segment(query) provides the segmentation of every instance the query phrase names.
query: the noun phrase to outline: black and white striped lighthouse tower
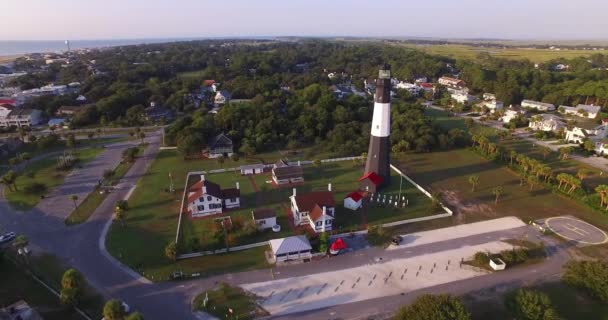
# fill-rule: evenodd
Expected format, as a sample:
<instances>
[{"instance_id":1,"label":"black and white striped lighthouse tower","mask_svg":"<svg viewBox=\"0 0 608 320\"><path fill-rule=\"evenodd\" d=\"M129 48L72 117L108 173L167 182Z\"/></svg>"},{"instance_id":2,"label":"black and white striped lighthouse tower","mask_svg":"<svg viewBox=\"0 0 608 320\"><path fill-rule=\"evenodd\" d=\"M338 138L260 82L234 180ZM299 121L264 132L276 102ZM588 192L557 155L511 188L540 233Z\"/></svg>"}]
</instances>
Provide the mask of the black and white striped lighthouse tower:
<instances>
[{"instance_id":1,"label":"black and white striped lighthouse tower","mask_svg":"<svg viewBox=\"0 0 608 320\"><path fill-rule=\"evenodd\" d=\"M376 91L374 101L374 106L370 141L367 160L365 168L365 173L369 173L374 172L383 178L382 184L379 187L383 186L388 184L390 179L390 134L391 112L390 102L391 84L391 79L390 66L386 64L379 70L378 78L376 81Z\"/></svg>"}]
</instances>

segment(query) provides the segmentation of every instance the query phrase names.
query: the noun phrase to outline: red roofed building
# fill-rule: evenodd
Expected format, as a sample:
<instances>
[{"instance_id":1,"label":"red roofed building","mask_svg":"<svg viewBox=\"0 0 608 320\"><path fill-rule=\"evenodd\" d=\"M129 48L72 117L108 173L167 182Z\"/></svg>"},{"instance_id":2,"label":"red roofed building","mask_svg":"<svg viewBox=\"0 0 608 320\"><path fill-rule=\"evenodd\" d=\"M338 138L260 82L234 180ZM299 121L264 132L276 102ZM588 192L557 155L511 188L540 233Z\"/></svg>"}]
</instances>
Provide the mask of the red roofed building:
<instances>
[{"instance_id":1,"label":"red roofed building","mask_svg":"<svg viewBox=\"0 0 608 320\"><path fill-rule=\"evenodd\" d=\"M204 80L203 82L203 86L208 87L209 87L216 83L215 80Z\"/></svg>"},{"instance_id":2,"label":"red roofed building","mask_svg":"<svg viewBox=\"0 0 608 320\"><path fill-rule=\"evenodd\" d=\"M293 216L295 225L310 225L315 232L323 232L332 230L333 221L335 218L335 199L330 187L328 188L331 190L325 191L318 191L297 195L295 187L293 190L293 194L290 198L291 204L291 209Z\"/></svg>"},{"instance_id":3,"label":"red roofed building","mask_svg":"<svg viewBox=\"0 0 608 320\"><path fill-rule=\"evenodd\" d=\"M0 98L0 105L6 104L9 105L16 106L17 102L15 99L8 99Z\"/></svg>"},{"instance_id":4,"label":"red roofed building","mask_svg":"<svg viewBox=\"0 0 608 320\"><path fill-rule=\"evenodd\" d=\"M348 194L344 199L344 207L348 209L355 210L361 208L362 204L363 195L359 191L355 191Z\"/></svg>"},{"instance_id":5,"label":"red roofed building","mask_svg":"<svg viewBox=\"0 0 608 320\"><path fill-rule=\"evenodd\" d=\"M371 172L367 173L359 179L360 185L360 190L374 193L377 191L378 187L382 185L383 179L383 177L374 172Z\"/></svg>"},{"instance_id":6,"label":"red roofed building","mask_svg":"<svg viewBox=\"0 0 608 320\"><path fill-rule=\"evenodd\" d=\"M426 92L430 92L434 90L434 85L431 83L420 83L419 86Z\"/></svg>"},{"instance_id":7,"label":"red roofed building","mask_svg":"<svg viewBox=\"0 0 608 320\"><path fill-rule=\"evenodd\" d=\"M238 182L236 184L236 188L221 189L219 185L205 179L204 175L200 175L202 179L188 189L187 204L188 211L194 219L196 217L201 217L223 213L223 209L240 208L240 190Z\"/></svg>"}]
</instances>

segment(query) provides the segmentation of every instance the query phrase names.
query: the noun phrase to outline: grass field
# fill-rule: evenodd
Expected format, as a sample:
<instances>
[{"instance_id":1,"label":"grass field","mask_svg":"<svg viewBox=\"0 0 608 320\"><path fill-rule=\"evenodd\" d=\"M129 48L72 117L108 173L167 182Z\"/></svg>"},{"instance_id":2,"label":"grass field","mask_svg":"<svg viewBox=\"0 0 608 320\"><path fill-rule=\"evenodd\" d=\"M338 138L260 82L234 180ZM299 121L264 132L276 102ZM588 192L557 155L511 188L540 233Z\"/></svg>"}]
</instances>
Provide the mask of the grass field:
<instances>
[{"instance_id":1,"label":"grass field","mask_svg":"<svg viewBox=\"0 0 608 320\"><path fill-rule=\"evenodd\" d=\"M194 309L204 311L220 319L226 318L226 315L231 315L231 319L241 319L245 320L260 316L269 315L260 309L255 302L255 298L246 293L241 289L237 287L233 287L223 283L221 283L218 289L202 293L194 299L193 304ZM205 298L208 298L206 308L204 304ZM231 313L229 309L233 311Z\"/></svg>"},{"instance_id":2,"label":"grass field","mask_svg":"<svg viewBox=\"0 0 608 320\"><path fill-rule=\"evenodd\" d=\"M61 305L58 298L31 277L29 273L34 274L58 292L61 287L61 277L68 268L64 265L54 256L45 254L39 255L30 255L27 261L13 254L9 256L17 263L7 260L0 263L0 306L5 306L10 303L23 299L40 312L44 319L81 319L83 318L72 309ZM100 315L104 302L102 297L90 287L86 287L79 306L86 313L96 319Z\"/></svg>"},{"instance_id":3,"label":"grass field","mask_svg":"<svg viewBox=\"0 0 608 320\"><path fill-rule=\"evenodd\" d=\"M17 190L12 191L5 187L5 196L11 206L19 210L29 210L38 204L42 195L44 195L55 187L63 183L65 177L70 171L68 170L64 171L56 169L57 157L50 157L28 164L25 168L19 175L16 182ZM105 149L101 148L89 148L74 151L74 155L78 157L79 161L75 166L80 166L96 158ZM41 183L46 186L46 190L39 192L33 192L29 193L25 192L24 187L33 183Z\"/></svg>"},{"instance_id":4,"label":"grass field","mask_svg":"<svg viewBox=\"0 0 608 320\"><path fill-rule=\"evenodd\" d=\"M182 271L186 273L198 272L204 275L208 275L246 269L265 267L266 263L263 254L264 248L258 248L230 254L225 256L219 255L208 257L184 260L174 263L164 256L164 249L167 244L174 241L177 225L177 221L180 203L187 172L213 169L221 166L216 160L197 160L183 161L174 150L161 151L147 173L138 183L137 187L129 200L129 206L125 226L118 224L113 224L107 238L107 247L112 254L133 268L154 280L166 280L173 271ZM237 162L228 159L222 166L226 167L234 167L244 163L256 163L260 160L241 160ZM168 178L170 171L173 177L176 190L172 193L167 192L170 182ZM274 161L273 154L265 154L260 156L269 161ZM148 244L143 248L139 245L143 242Z\"/></svg>"},{"instance_id":5,"label":"grass field","mask_svg":"<svg viewBox=\"0 0 608 320\"><path fill-rule=\"evenodd\" d=\"M478 54L483 53L487 53L494 57L515 60L520 60L527 59L535 63L542 63L553 59L564 58L570 59L580 57L587 57L595 53L604 53L608 51L572 50L562 50L558 51L546 49L522 48L501 48L477 47L464 44L432 45L425 45L403 44L405 46L426 52L430 54L446 56L458 59L467 59L472 60L476 59Z\"/></svg>"},{"instance_id":6,"label":"grass field","mask_svg":"<svg viewBox=\"0 0 608 320\"><path fill-rule=\"evenodd\" d=\"M305 167L304 183L296 187L298 193L326 190L331 182L336 204L336 221L333 228L337 232L342 232L363 229L364 220L367 224L379 224L440 213L431 211L431 201L404 179L402 186L402 193L409 201L409 206L405 208L386 207L377 205L369 205L365 210L365 219L363 219L361 210L355 211L343 208L343 199L349 193L359 189L358 180L363 172L363 166L359 163L346 161L326 164L317 167L309 166ZM241 208L228 211L233 221L240 221L239 225L251 219L252 210L259 207L266 207L275 209L278 216L277 221L281 226L281 232L275 233L269 230L249 237L239 230L235 230L230 234L231 246L248 244L292 235L303 230L292 230L288 222L289 197L294 192L292 187L276 188L269 183L271 179L270 173L248 177L234 172L207 175L206 179L219 184L223 188L234 187L237 181L241 187ZM184 216L182 223L182 248L188 252L224 248L224 242L220 243L213 236L214 225L217 223L212 219L191 219ZM400 183L399 175L393 171L391 184L381 192L389 196L398 196ZM253 179L260 192L255 192L254 187L249 179Z\"/></svg>"},{"instance_id":7,"label":"grass field","mask_svg":"<svg viewBox=\"0 0 608 320\"><path fill-rule=\"evenodd\" d=\"M537 290L548 295L553 305L561 319L583 319L608 320L608 305L593 299L584 292L580 290L566 285L560 282L553 282L529 288L530 289ZM507 309L504 302L506 294L495 292L484 297L474 296L464 296L465 303L472 314L472 319L477 320L491 319L502 320L508 320L516 318Z\"/></svg>"}]
</instances>

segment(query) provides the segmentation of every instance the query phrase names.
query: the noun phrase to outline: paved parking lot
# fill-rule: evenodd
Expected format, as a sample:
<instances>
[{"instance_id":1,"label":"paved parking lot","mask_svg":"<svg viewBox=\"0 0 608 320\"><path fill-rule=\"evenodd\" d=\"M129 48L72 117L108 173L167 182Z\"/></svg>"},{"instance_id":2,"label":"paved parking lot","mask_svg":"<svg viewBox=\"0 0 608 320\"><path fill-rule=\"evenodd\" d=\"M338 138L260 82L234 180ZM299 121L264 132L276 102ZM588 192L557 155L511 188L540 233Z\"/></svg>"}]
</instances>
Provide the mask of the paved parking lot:
<instances>
[{"instance_id":1,"label":"paved parking lot","mask_svg":"<svg viewBox=\"0 0 608 320\"><path fill-rule=\"evenodd\" d=\"M273 315L281 315L333 306L339 304L349 303L405 293L423 288L465 279L485 274L485 271L476 270L465 265L461 266L459 261L470 259L477 251L485 251L496 252L512 248L509 244L499 241L495 241L484 244L473 246L467 246L457 249L403 259L395 259L384 262L371 262L367 265L343 270L315 274L278 280L242 285L243 288L263 298L260 302L261 306Z\"/></svg>"}]
</instances>

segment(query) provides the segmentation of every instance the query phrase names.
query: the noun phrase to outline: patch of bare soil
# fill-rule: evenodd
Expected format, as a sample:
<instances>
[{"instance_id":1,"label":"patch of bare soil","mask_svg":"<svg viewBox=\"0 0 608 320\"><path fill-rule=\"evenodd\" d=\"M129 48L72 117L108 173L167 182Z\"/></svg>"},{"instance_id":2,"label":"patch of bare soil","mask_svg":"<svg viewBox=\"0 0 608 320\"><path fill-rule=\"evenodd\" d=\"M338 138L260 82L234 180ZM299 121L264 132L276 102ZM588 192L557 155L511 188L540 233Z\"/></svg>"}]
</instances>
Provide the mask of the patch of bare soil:
<instances>
[{"instance_id":1,"label":"patch of bare soil","mask_svg":"<svg viewBox=\"0 0 608 320\"><path fill-rule=\"evenodd\" d=\"M472 201L463 201L456 191L448 190L441 190L442 199L448 206L454 209L455 216L457 223L464 223L465 215L468 214L477 214L481 215L485 217L495 217L496 213L492 207L488 205Z\"/></svg>"}]
</instances>

